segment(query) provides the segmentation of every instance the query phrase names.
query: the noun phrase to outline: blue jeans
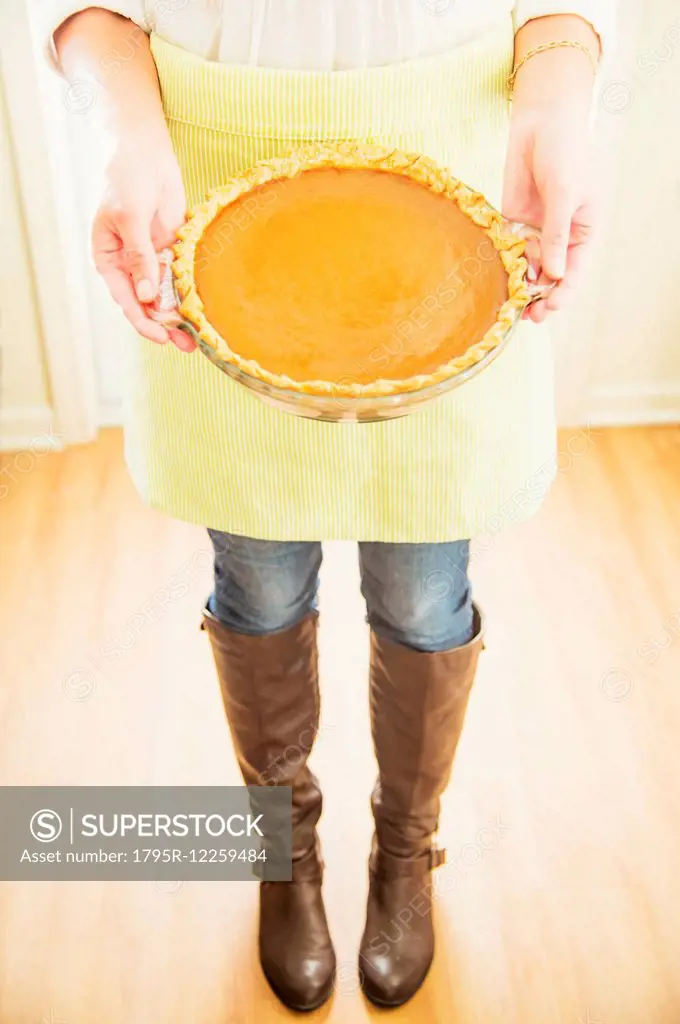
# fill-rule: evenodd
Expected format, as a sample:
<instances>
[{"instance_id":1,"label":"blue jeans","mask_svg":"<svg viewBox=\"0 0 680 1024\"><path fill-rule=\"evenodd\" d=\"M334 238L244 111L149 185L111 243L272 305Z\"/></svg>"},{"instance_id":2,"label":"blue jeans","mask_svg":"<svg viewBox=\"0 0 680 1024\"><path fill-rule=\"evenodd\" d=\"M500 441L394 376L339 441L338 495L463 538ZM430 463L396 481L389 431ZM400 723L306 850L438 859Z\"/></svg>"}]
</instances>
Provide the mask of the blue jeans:
<instances>
[{"instance_id":1,"label":"blue jeans","mask_svg":"<svg viewBox=\"0 0 680 1024\"><path fill-rule=\"evenodd\" d=\"M468 577L469 541L463 540L449 543L424 544L358 543L361 586L367 609L367 622L378 635L421 651L432 652L446 650L463 645L474 637L471 589ZM209 611L223 624L234 631L252 635L264 635L291 627L316 608L319 570L322 558L321 544L317 542L282 542L261 540L209 530L215 553L215 589L208 602Z\"/></svg>"}]
</instances>

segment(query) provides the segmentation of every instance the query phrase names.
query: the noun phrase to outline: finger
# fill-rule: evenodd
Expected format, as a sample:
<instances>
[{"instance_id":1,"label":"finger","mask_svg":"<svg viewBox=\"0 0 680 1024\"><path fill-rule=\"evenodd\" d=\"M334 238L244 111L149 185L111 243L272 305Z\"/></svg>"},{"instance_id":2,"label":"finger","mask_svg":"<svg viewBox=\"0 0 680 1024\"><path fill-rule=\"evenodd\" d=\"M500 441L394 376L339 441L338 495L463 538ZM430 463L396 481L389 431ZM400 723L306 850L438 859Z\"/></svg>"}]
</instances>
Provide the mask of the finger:
<instances>
[{"instance_id":1,"label":"finger","mask_svg":"<svg viewBox=\"0 0 680 1024\"><path fill-rule=\"evenodd\" d=\"M543 323L548 313L545 300L539 300L527 308L524 312L523 319L527 319L537 324Z\"/></svg>"},{"instance_id":2,"label":"finger","mask_svg":"<svg viewBox=\"0 0 680 1024\"><path fill-rule=\"evenodd\" d=\"M546 309L551 312L561 309L572 299L574 291L578 288L582 274L586 247L582 244L570 246L567 253L565 276L550 293L546 300Z\"/></svg>"},{"instance_id":3,"label":"finger","mask_svg":"<svg viewBox=\"0 0 680 1024\"><path fill-rule=\"evenodd\" d=\"M159 261L151 236L151 224L136 213L124 213L119 216L119 227L120 237L123 244L125 266L134 284L136 295L140 302L149 303L157 296L159 285Z\"/></svg>"},{"instance_id":4,"label":"finger","mask_svg":"<svg viewBox=\"0 0 680 1024\"><path fill-rule=\"evenodd\" d=\"M556 312L563 308L570 296L570 287L562 281L551 293L545 301L546 312Z\"/></svg>"},{"instance_id":5,"label":"finger","mask_svg":"<svg viewBox=\"0 0 680 1024\"><path fill-rule=\"evenodd\" d=\"M150 340L160 344L167 344L170 339L166 329L146 316L144 309L136 297L132 283L126 272L116 267L106 267L99 270L114 301L118 304L126 318L140 334Z\"/></svg>"},{"instance_id":6,"label":"finger","mask_svg":"<svg viewBox=\"0 0 680 1024\"><path fill-rule=\"evenodd\" d=\"M154 220L151 233L154 246L157 251L170 247L177 241L177 234L180 228L185 221L185 216L178 217L165 215L158 215Z\"/></svg>"},{"instance_id":7,"label":"finger","mask_svg":"<svg viewBox=\"0 0 680 1024\"><path fill-rule=\"evenodd\" d=\"M168 333L171 341L178 349L188 353L194 351L197 347L196 343L193 340L186 332L178 329L170 329Z\"/></svg>"},{"instance_id":8,"label":"finger","mask_svg":"<svg viewBox=\"0 0 680 1024\"><path fill-rule=\"evenodd\" d=\"M544 214L541 235L541 262L544 273L553 280L561 280L566 274L567 253L570 239L572 219L575 211L575 204L569 188L560 182L551 182L544 196Z\"/></svg>"},{"instance_id":9,"label":"finger","mask_svg":"<svg viewBox=\"0 0 680 1024\"><path fill-rule=\"evenodd\" d=\"M159 332L159 325L146 318L133 325L135 329L140 335L157 344L165 345L169 343L170 339L165 329L161 327Z\"/></svg>"},{"instance_id":10,"label":"finger","mask_svg":"<svg viewBox=\"0 0 680 1024\"><path fill-rule=\"evenodd\" d=\"M567 254L566 270L564 278L551 289L546 298L534 303L526 309L523 315L523 319L528 319L538 323L542 322L548 314L564 308L572 298L574 292L580 283L583 267L586 248L584 244L569 246Z\"/></svg>"},{"instance_id":11,"label":"finger","mask_svg":"<svg viewBox=\"0 0 680 1024\"><path fill-rule=\"evenodd\" d=\"M179 229L185 223L187 214L187 206L183 188L181 186L169 195L161 205L152 222L152 237L157 249L172 245L176 240Z\"/></svg>"}]
</instances>

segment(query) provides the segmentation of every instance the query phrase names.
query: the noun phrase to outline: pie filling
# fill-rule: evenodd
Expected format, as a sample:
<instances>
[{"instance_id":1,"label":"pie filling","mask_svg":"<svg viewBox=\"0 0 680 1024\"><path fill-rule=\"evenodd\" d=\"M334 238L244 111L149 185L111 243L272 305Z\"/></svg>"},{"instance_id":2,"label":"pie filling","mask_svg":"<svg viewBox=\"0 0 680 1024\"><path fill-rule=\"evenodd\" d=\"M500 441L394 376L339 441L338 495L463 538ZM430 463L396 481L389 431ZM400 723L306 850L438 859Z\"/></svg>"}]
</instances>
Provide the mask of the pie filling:
<instances>
[{"instance_id":1,"label":"pie filling","mask_svg":"<svg viewBox=\"0 0 680 1024\"><path fill-rule=\"evenodd\" d=\"M207 320L237 355L257 362L264 370L300 381L323 381L340 384L367 384L379 378L397 381L433 372L482 340L508 298L508 275L487 233L460 210L457 203L408 177L379 170L324 167L262 185L222 208L205 230L196 247L194 269L196 287Z\"/></svg>"}]
</instances>

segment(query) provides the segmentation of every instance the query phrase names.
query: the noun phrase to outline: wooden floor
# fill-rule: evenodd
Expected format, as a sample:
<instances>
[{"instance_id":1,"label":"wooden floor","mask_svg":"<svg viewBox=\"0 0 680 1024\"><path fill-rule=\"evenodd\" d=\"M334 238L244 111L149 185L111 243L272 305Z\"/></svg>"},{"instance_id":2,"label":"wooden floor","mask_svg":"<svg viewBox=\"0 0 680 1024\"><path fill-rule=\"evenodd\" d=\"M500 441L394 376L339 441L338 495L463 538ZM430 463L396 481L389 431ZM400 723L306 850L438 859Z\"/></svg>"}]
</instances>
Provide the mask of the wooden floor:
<instances>
[{"instance_id":1,"label":"wooden floor","mask_svg":"<svg viewBox=\"0 0 680 1024\"><path fill-rule=\"evenodd\" d=\"M451 861L438 873L438 951L430 978L410 1005L390 1014L393 1021L480 1024L679 1024L680 1001L680 427L591 432L585 443L577 430L562 433L559 481L537 519L482 542L472 569L478 599L488 614L488 639L441 825ZM36 458L5 455L0 507L0 784L223 784L237 781L205 635L197 628L210 581L208 541L202 531L142 508L122 467L120 436L112 430L93 445ZM256 885L191 883L165 887L139 883L0 884L0 1024L264 1024L290 1019L263 982L254 951ZM322 578L323 726L313 762L326 792L322 836L327 864L326 901L341 968L333 1002L308 1020L354 1024L386 1016L366 1005L357 987L355 962L366 888L366 862L371 828L368 799L374 773L367 718L366 680L367 638L357 586L356 556L347 544L328 544ZM165 595L165 611L150 622L143 608Z\"/></svg>"}]
</instances>

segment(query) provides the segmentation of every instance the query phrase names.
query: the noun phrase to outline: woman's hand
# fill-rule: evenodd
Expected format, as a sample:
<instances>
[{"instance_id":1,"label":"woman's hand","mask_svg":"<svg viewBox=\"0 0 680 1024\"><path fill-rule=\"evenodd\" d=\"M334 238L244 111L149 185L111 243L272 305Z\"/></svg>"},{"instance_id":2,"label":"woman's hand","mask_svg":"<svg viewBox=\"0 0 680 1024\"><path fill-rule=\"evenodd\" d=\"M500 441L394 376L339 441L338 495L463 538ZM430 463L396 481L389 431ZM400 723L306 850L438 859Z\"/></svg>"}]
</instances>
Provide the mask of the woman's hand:
<instances>
[{"instance_id":1,"label":"woman's hand","mask_svg":"<svg viewBox=\"0 0 680 1024\"><path fill-rule=\"evenodd\" d=\"M187 334L177 329L167 329L149 316L150 304L157 298L159 287L159 252L174 242L179 228L185 221L186 203L181 174L167 134L165 130L154 138L122 137L107 168L104 195L94 220L92 242L95 266L105 281L112 296L130 322L143 337L160 344L172 342L181 350L191 352L196 346Z\"/></svg>"},{"instance_id":2,"label":"woman's hand","mask_svg":"<svg viewBox=\"0 0 680 1024\"><path fill-rule=\"evenodd\" d=\"M596 206L591 154L590 115L594 72L586 55L574 47L565 47L544 52L530 58L519 70L515 83L510 135L504 179L503 212L508 218L540 229L540 243L529 244L527 252L534 271L540 268L543 281L547 278L559 282L548 297L531 305L524 316L541 323L548 311L559 309L576 283L585 248L592 234ZM580 38L573 25L548 26L556 21L576 22L579 29L590 34L590 50L596 55L599 51L599 39L581 19L545 17L524 27L523 32L536 25L554 38ZM539 37L523 42L525 50L540 43Z\"/></svg>"},{"instance_id":3,"label":"woman's hand","mask_svg":"<svg viewBox=\"0 0 680 1024\"><path fill-rule=\"evenodd\" d=\"M92 240L95 265L124 314L140 334L158 344L172 343L188 353L197 347L187 334L177 329L166 329L148 315L159 289L159 252L173 243L187 211L183 185L165 121L157 74L146 32L125 17L101 8L90 7L69 17L55 33L55 45L62 70L72 83L88 83L95 97L90 116L110 141L113 155L107 167L104 194L94 221ZM132 49L133 57L111 63L111 54Z\"/></svg>"}]
</instances>

